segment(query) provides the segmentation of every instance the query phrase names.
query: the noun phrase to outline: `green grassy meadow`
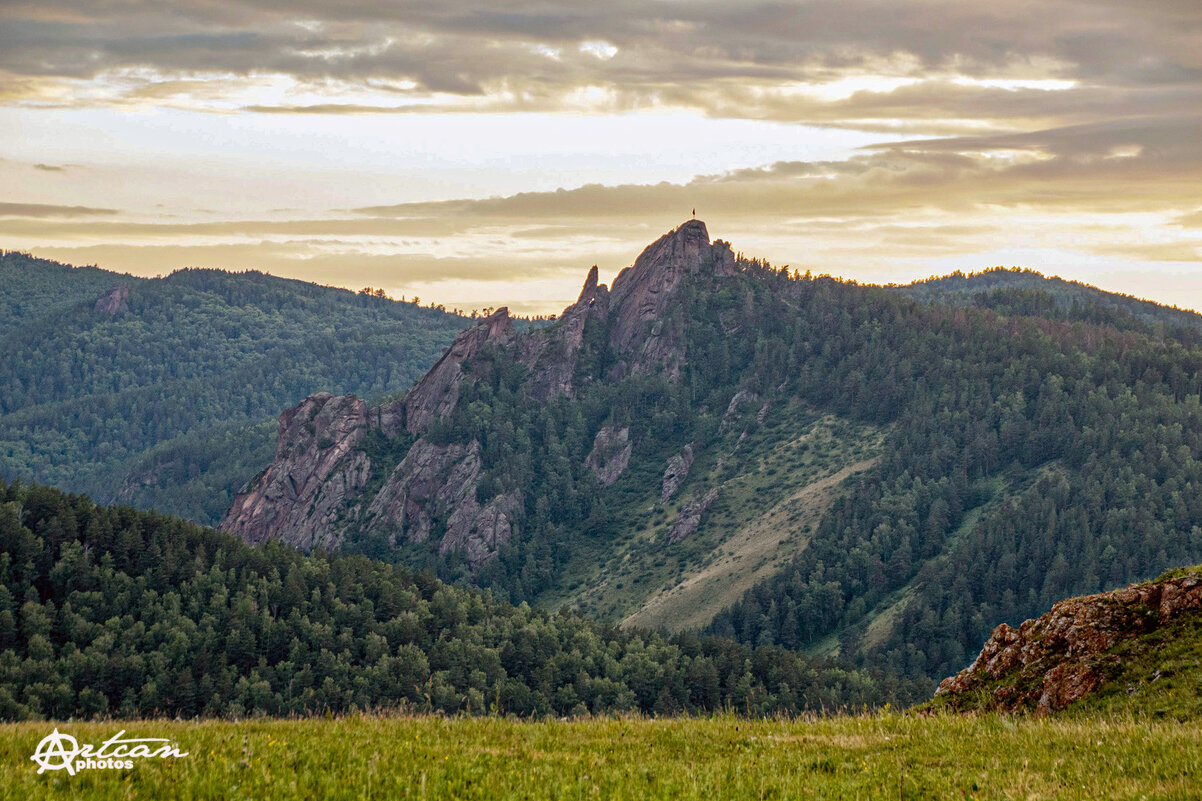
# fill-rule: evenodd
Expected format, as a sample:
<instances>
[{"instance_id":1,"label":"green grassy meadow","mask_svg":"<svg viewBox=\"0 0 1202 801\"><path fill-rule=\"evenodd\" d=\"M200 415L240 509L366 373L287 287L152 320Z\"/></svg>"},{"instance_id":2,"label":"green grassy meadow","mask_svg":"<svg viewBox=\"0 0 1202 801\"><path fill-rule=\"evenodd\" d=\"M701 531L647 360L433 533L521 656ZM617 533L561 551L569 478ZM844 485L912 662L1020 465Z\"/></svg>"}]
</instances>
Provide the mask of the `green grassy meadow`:
<instances>
[{"instance_id":1,"label":"green grassy meadow","mask_svg":"<svg viewBox=\"0 0 1202 801\"><path fill-rule=\"evenodd\" d=\"M328 719L175 722L27 723L0 725L0 798L5 799L417 799L641 799L946 798L963 799L1182 799L1202 797L1202 727L1199 723L1119 717L1034 718L923 716L887 712L811 720L752 720L729 716L687 719L608 718L532 721L495 718L374 716ZM188 756L173 760L139 759L132 770L52 771L39 775L29 755L55 726L79 740L98 744L125 728L127 737L171 737Z\"/></svg>"}]
</instances>

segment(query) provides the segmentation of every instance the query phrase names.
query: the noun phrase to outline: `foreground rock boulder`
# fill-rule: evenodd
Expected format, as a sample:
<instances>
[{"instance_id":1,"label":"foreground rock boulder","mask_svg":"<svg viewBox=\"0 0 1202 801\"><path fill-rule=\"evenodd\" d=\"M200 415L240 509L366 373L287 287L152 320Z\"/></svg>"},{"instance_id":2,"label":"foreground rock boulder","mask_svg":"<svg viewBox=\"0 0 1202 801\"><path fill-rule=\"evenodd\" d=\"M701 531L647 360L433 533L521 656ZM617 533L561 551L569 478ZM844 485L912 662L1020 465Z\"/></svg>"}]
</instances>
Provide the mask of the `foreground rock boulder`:
<instances>
[{"instance_id":1,"label":"foreground rock boulder","mask_svg":"<svg viewBox=\"0 0 1202 801\"><path fill-rule=\"evenodd\" d=\"M1105 593L1068 599L1057 603L1047 615L1023 622L1017 629L1005 624L998 625L973 664L955 676L944 679L936 693L937 701L957 711L977 709L1048 714L1060 711L1100 689L1124 671L1121 646L1149 634L1192 619L1202 624L1202 569L1194 569L1178 575Z\"/></svg>"}]
</instances>

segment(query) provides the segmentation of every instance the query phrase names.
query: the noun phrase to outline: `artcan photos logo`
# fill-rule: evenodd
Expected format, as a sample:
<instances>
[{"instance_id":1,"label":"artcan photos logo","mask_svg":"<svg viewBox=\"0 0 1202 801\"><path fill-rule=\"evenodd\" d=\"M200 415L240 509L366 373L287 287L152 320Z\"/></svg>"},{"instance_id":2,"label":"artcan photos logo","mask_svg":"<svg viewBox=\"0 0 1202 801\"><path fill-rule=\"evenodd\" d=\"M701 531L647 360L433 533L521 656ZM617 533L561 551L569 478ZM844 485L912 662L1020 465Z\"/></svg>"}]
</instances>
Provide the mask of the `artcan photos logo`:
<instances>
[{"instance_id":1,"label":"artcan photos logo","mask_svg":"<svg viewBox=\"0 0 1202 801\"><path fill-rule=\"evenodd\" d=\"M130 769L134 767L134 760L140 758L177 758L189 756L188 752L180 752L177 746L166 738L133 738L123 739L124 729L98 747L87 743L80 745L75 737L61 733L55 728L53 732L41 740L30 759L38 764L38 775L46 771L66 770L70 776L81 770L102 769Z\"/></svg>"}]
</instances>

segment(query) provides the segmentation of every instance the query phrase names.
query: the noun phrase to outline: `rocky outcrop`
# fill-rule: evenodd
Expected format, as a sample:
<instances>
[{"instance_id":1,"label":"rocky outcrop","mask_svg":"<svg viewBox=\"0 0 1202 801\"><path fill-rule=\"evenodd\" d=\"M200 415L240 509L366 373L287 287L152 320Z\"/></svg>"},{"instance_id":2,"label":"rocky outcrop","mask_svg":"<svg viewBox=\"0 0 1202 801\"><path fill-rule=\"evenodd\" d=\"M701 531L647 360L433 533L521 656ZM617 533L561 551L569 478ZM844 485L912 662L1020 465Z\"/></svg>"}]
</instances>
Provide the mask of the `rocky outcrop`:
<instances>
[{"instance_id":1,"label":"rocky outcrop","mask_svg":"<svg viewBox=\"0 0 1202 801\"><path fill-rule=\"evenodd\" d=\"M662 480L660 502L665 505L676 493L681 485L686 479L694 459L694 453L691 445L686 445L680 454L675 455L669 459Z\"/></svg>"},{"instance_id":2,"label":"rocky outcrop","mask_svg":"<svg viewBox=\"0 0 1202 801\"><path fill-rule=\"evenodd\" d=\"M747 389L740 389L732 397L724 414L719 427L720 432L724 433L732 428L735 424L739 422L746 409L760 403L759 394ZM767 406L761 407L762 414L766 414ZM763 421L757 413L757 420Z\"/></svg>"},{"instance_id":3,"label":"rocky outcrop","mask_svg":"<svg viewBox=\"0 0 1202 801\"><path fill-rule=\"evenodd\" d=\"M480 355L488 348L504 349L520 369L520 402L545 403L574 395L583 381L617 381L633 372L665 371L670 379L677 377L687 355L680 290L687 278L711 278L735 274L735 257L727 243L710 241L704 223L693 220L660 238L619 274L611 290L601 283L595 265L588 273L578 299L551 325L518 335L504 308L461 333L442 357L404 398L369 410L359 399L315 395L282 416L275 461L239 494L221 526L253 543L278 538L302 548L338 545L349 531L383 533L393 545L434 541L441 553L462 552L474 570L488 560L510 539L523 514L525 500L519 488L489 497L482 488L485 474L504 466L483 464L480 444L433 428L456 408L464 387L490 373L495 362ZM607 426L597 432L588 455L576 451L604 486L612 485L626 471L637 445L627 427ZM361 444L371 430L390 438L411 437L415 439L398 463L373 465ZM689 450L670 469L663 485L670 498L686 478L693 454ZM360 498L370 480L373 491ZM686 519L681 536L691 533Z\"/></svg>"},{"instance_id":4,"label":"rocky outcrop","mask_svg":"<svg viewBox=\"0 0 1202 801\"><path fill-rule=\"evenodd\" d=\"M611 319L610 342L615 350L625 355L630 371L644 373L662 369L671 377L678 376L685 354L682 332L673 325L672 315L668 313L678 287L687 276L732 276L736 269L734 254L729 245L719 240L711 244L705 224L692 219L646 248L631 267L624 270L615 278L610 295Z\"/></svg>"},{"instance_id":5,"label":"rocky outcrop","mask_svg":"<svg viewBox=\"0 0 1202 801\"><path fill-rule=\"evenodd\" d=\"M589 272L578 300L561 314L556 325L532 333L523 339L519 361L530 370L531 395L537 400L546 401L562 396L572 397L574 389L573 381L583 343L585 328L590 319L605 323L609 306L609 294L605 284L598 284L598 268L594 265Z\"/></svg>"},{"instance_id":6,"label":"rocky outcrop","mask_svg":"<svg viewBox=\"0 0 1202 801\"><path fill-rule=\"evenodd\" d=\"M996 628L973 664L953 677L945 678L936 692L953 708L959 708L984 692L986 708L1008 711L1034 710L1038 715L1056 712L1100 688L1107 680L1107 669L1117 663L1118 657L1109 652L1122 640L1142 635L1202 608L1202 576L1188 576L1129 587L1112 592L1069 599L1055 604L1049 613L1013 628L1003 623Z\"/></svg>"},{"instance_id":7,"label":"rocky outcrop","mask_svg":"<svg viewBox=\"0 0 1202 801\"><path fill-rule=\"evenodd\" d=\"M448 350L407 395L404 403L406 427L411 433L420 434L455 407L459 396L459 381L463 374L463 364L472 360L484 345L490 343L505 345L513 340L515 332L505 307L458 335Z\"/></svg>"},{"instance_id":8,"label":"rocky outcrop","mask_svg":"<svg viewBox=\"0 0 1202 801\"><path fill-rule=\"evenodd\" d=\"M585 462L604 486L609 486L616 482L629 464L633 446L629 438L629 427L606 426L599 430L594 439L593 446Z\"/></svg>"},{"instance_id":9,"label":"rocky outcrop","mask_svg":"<svg viewBox=\"0 0 1202 801\"><path fill-rule=\"evenodd\" d=\"M235 498L220 527L255 545L276 537L302 548L336 545L338 539L334 525L338 512L348 500L354 497L370 477L370 460L357 446L370 427L369 410L364 402L353 396L334 397L329 393L318 393L307 398L299 405L281 414L275 458L269 467L253 479Z\"/></svg>"},{"instance_id":10,"label":"rocky outcrop","mask_svg":"<svg viewBox=\"0 0 1202 801\"><path fill-rule=\"evenodd\" d=\"M477 568L494 555L512 534L512 520L520 505L520 498L516 491L496 496L482 506L477 499L482 472L479 442L473 441L468 445L435 445L426 440L418 440L396 467L366 510L364 528L386 533L394 547L400 542L421 543L429 539L436 520L445 521L438 550L444 554L456 550L463 552L472 568Z\"/></svg>"},{"instance_id":11,"label":"rocky outcrop","mask_svg":"<svg viewBox=\"0 0 1202 801\"><path fill-rule=\"evenodd\" d=\"M471 569L475 570L497 555L499 548L510 540L512 533L511 521L519 510L521 501L517 492L497 495L482 507L475 500L474 493L456 505L448 520L446 533L439 546L440 555L455 551L462 552Z\"/></svg>"},{"instance_id":12,"label":"rocky outcrop","mask_svg":"<svg viewBox=\"0 0 1202 801\"><path fill-rule=\"evenodd\" d=\"M704 495L694 500L682 508L669 534L669 543L675 543L682 541L695 533L699 527L703 516L719 494L719 489L716 487L711 489Z\"/></svg>"},{"instance_id":13,"label":"rocky outcrop","mask_svg":"<svg viewBox=\"0 0 1202 801\"><path fill-rule=\"evenodd\" d=\"M130 294L129 286L122 284L118 284L105 292L94 304L93 312L111 317L129 310L128 302Z\"/></svg>"}]
</instances>

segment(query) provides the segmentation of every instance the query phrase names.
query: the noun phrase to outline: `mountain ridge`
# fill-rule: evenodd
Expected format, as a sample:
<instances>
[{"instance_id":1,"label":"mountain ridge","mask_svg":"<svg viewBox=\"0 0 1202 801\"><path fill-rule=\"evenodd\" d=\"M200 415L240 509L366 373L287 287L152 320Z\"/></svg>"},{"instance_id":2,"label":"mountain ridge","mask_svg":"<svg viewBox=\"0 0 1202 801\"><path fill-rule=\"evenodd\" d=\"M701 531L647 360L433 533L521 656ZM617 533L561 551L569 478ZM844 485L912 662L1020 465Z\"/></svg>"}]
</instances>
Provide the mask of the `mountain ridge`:
<instances>
[{"instance_id":1,"label":"mountain ridge","mask_svg":"<svg viewBox=\"0 0 1202 801\"><path fill-rule=\"evenodd\" d=\"M0 339L8 356L0 367L0 476L52 483L91 494L103 502L120 501L177 513L202 522L217 522L240 485L271 456L272 431L265 426L285 406L320 388L378 396L403 390L429 366L467 319L371 295L273 277L262 273L185 269L157 279L136 277L89 267L72 267L8 251L0 257Z\"/></svg>"},{"instance_id":2,"label":"mountain ridge","mask_svg":"<svg viewBox=\"0 0 1202 801\"><path fill-rule=\"evenodd\" d=\"M933 679L960 669L997 621L1018 622L1059 598L1202 559L1202 513L1185 488L1202 485L1201 351L1179 330L1073 304L1041 314L1048 298L1024 294L923 304L889 289L799 274L735 255L724 241L710 242L704 223L689 221L652 244L606 288L591 269L578 300L538 333L514 334L500 316L465 340L389 415L400 434L369 433L345 452L344 467L368 458L352 496L326 506L321 485L292 506L334 546L436 570L445 578L478 583L510 598L612 620L704 630L746 642L842 654L860 664ZM227 527L245 533L266 491L260 478L226 519ZM297 429L298 453L315 464L323 452L318 434Z\"/></svg>"},{"instance_id":3,"label":"mountain ridge","mask_svg":"<svg viewBox=\"0 0 1202 801\"><path fill-rule=\"evenodd\" d=\"M734 254L725 242L710 243L704 222L693 220L658 239L614 279L612 291L597 281L597 268L590 269L579 297L550 327L517 335L505 307L460 333L438 362L404 397L368 410L345 398L337 402L365 423L339 422L344 435L333 443L340 456L331 460L316 428L307 437L296 423L300 408L314 409L316 395L281 416L277 461L237 496L220 527L253 543L278 538L302 547L339 545L344 536L336 527L347 524L333 510L353 501L367 481L371 461L358 450L349 465L337 466L370 428L392 438L403 430L417 439L374 498L353 508L348 517L369 530L385 530L394 545L401 536L419 544L429 540L433 515L447 516L440 552L463 550L473 571L493 557L511 536L510 518L521 501L519 489L477 499L482 476L478 439L461 444L442 443L427 434L457 406L466 371L486 349L513 347L516 365L528 372L527 391L537 402L573 396L577 362L589 322L609 322L608 345L615 355L605 374L610 381L632 374L662 373L671 381L678 378L685 345L678 333L661 325L664 312L682 278L708 272L719 277L734 271ZM312 475L314 462L324 478L337 469L332 496L320 483L305 483L311 489L304 495L296 489L297 474ZM601 445L617 428L598 430L588 461L598 473ZM303 510L299 520L291 511L306 508L323 510L316 520ZM285 454L304 453L298 460Z\"/></svg>"}]
</instances>

